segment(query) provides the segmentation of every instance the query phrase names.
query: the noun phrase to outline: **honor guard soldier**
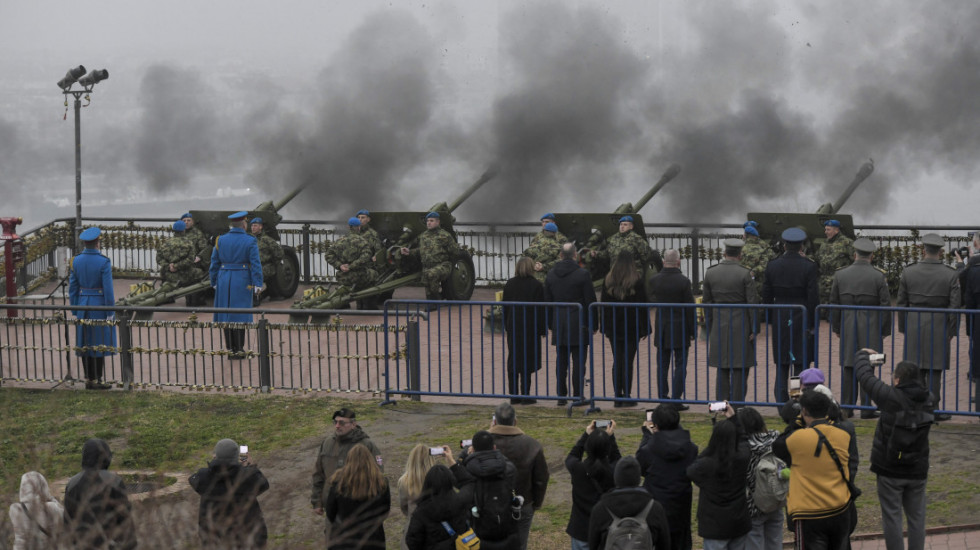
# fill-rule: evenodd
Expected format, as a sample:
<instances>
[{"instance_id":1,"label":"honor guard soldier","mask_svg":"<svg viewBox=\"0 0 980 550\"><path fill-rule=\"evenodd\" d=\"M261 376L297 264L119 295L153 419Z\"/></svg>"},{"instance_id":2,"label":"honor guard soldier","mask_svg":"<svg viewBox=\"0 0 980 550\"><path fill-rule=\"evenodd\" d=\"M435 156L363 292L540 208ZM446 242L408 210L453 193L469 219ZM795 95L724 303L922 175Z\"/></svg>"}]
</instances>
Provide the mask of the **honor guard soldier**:
<instances>
[{"instance_id":1,"label":"honor guard soldier","mask_svg":"<svg viewBox=\"0 0 980 550\"><path fill-rule=\"evenodd\" d=\"M427 230L419 236L419 247L415 249L401 248L401 254L406 256L411 254L420 258L422 265L421 283L426 287L426 300L438 300L442 298L441 291L442 283L448 279L452 271L452 263L459 253L458 245L450 233L440 227L440 216L438 212L429 212L426 216L426 222Z\"/></svg>"},{"instance_id":2,"label":"honor guard soldier","mask_svg":"<svg viewBox=\"0 0 980 550\"><path fill-rule=\"evenodd\" d=\"M814 351L813 329L810 325L819 302L818 283L818 269L815 263L803 255L802 248L807 236L803 230L794 227L785 230L781 236L784 243L785 252L770 262L765 271L762 300L764 304L778 304L801 305L806 307L805 315L796 309L772 309L768 315L768 321L772 328L771 332L773 359L777 366L774 394L777 403L785 403L789 398L787 386L790 366L793 365L793 376L797 375L812 362ZM808 326L804 332L804 323Z\"/></svg>"},{"instance_id":3,"label":"honor guard soldier","mask_svg":"<svg viewBox=\"0 0 980 550\"><path fill-rule=\"evenodd\" d=\"M264 285L257 240L245 231L246 219L249 212L241 211L228 216L230 228L227 233L216 238L212 255L209 273L211 285L215 290L214 308L251 308L253 304L253 295L261 292ZM245 328L224 328L225 343L231 359L242 359L247 356L244 350L245 338ZM213 322L222 323L252 323L252 313L215 313Z\"/></svg>"},{"instance_id":4,"label":"honor guard soldier","mask_svg":"<svg viewBox=\"0 0 980 550\"><path fill-rule=\"evenodd\" d=\"M114 295L111 262L108 257L101 254L99 249L101 230L97 227L90 227L82 232L79 237L84 246L82 252L73 258L69 279L69 303L74 306L91 306L114 305ZM114 311L88 311L76 310L72 312L79 321L76 325L76 340L75 353L82 358L86 381L86 389L109 389L111 385L104 383L104 358L115 354L117 344L114 326L107 323L114 318ZM102 325L84 324L87 320L104 321Z\"/></svg>"}]
</instances>

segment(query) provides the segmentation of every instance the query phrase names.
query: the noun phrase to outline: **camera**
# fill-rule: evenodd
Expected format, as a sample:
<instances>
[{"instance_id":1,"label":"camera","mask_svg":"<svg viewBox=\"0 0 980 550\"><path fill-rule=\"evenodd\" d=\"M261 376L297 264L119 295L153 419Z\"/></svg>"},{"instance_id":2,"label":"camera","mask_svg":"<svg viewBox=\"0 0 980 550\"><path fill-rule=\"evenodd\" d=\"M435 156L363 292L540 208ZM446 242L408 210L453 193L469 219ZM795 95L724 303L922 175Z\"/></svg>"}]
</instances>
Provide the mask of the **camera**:
<instances>
[{"instance_id":1,"label":"camera","mask_svg":"<svg viewBox=\"0 0 980 550\"><path fill-rule=\"evenodd\" d=\"M607 429L610 425L610 420L596 420L595 423L595 427L598 429L603 429L603 430Z\"/></svg>"},{"instance_id":2,"label":"camera","mask_svg":"<svg viewBox=\"0 0 980 550\"><path fill-rule=\"evenodd\" d=\"M648 422L652 422L652 418L654 410L655 409L648 409L644 412L646 412L646 421Z\"/></svg>"},{"instance_id":3,"label":"camera","mask_svg":"<svg viewBox=\"0 0 980 550\"><path fill-rule=\"evenodd\" d=\"M469 448L472 444L472 439L462 439L464 440L460 440L460 447L463 449Z\"/></svg>"},{"instance_id":4,"label":"camera","mask_svg":"<svg viewBox=\"0 0 980 550\"><path fill-rule=\"evenodd\" d=\"M713 402L709 403L709 412L722 412L726 411L728 407L728 403L724 401L720 402Z\"/></svg>"},{"instance_id":5,"label":"camera","mask_svg":"<svg viewBox=\"0 0 980 550\"><path fill-rule=\"evenodd\" d=\"M874 366L880 366L884 364L888 356L884 353L877 353L875 354L869 354L869 362Z\"/></svg>"},{"instance_id":6,"label":"camera","mask_svg":"<svg viewBox=\"0 0 980 550\"><path fill-rule=\"evenodd\" d=\"M443 448L439 446L434 446L436 447L431 447L429 448L431 457L432 456L441 456L445 454Z\"/></svg>"},{"instance_id":7,"label":"camera","mask_svg":"<svg viewBox=\"0 0 980 550\"><path fill-rule=\"evenodd\" d=\"M960 257L965 260L969 257L970 249L969 247L959 247L957 248L955 247L950 250L950 256L955 256L955 253L958 253Z\"/></svg>"},{"instance_id":8,"label":"camera","mask_svg":"<svg viewBox=\"0 0 980 550\"><path fill-rule=\"evenodd\" d=\"M799 376L794 376L789 378L789 387L788 387L790 398L796 398L800 396L801 390L801 382Z\"/></svg>"},{"instance_id":9,"label":"camera","mask_svg":"<svg viewBox=\"0 0 980 550\"><path fill-rule=\"evenodd\" d=\"M240 462L246 462L248 458L248 446L244 445L240 445L239 454L239 458Z\"/></svg>"}]
</instances>

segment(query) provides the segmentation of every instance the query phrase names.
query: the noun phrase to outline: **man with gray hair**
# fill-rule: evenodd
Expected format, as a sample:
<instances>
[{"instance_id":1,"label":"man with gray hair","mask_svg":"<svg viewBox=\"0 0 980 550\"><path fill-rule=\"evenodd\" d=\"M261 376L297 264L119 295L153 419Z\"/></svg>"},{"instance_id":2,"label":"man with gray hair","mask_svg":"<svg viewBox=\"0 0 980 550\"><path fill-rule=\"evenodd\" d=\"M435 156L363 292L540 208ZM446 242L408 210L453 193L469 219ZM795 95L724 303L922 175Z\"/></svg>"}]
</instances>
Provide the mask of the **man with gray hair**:
<instances>
[{"instance_id":1,"label":"man with gray hair","mask_svg":"<svg viewBox=\"0 0 980 550\"><path fill-rule=\"evenodd\" d=\"M556 352L558 395L563 397L568 395L568 379L569 357L571 355L572 372L573 404L585 404L582 395L585 356L591 337L588 324L584 319L588 314L589 305L597 301L590 273L579 266L574 243L564 243L560 253L560 260L549 272L545 280L544 297L546 302L561 302L581 304L581 319L578 309L570 307L556 307L551 316L552 344L556 346ZM557 406L565 406L566 400L560 399Z\"/></svg>"},{"instance_id":2,"label":"man with gray hair","mask_svg":"<svg viewBox=\"0 0 980 550\"><path fill-rule=\"evenodd\" d=\"M505 401L496 407L489 432L493 437L495 447L509 460L513 463L517 470L514 487L515 493L523 498L523 504L518 526L522 550L526 549L534 511L540 508L543 503L550 475L542 446L538 441L524 433L520 428L516 427L516 412L513 406Z\"/></svg>"},{"instance_id":3,"label":"man with gray hair","mask_svg":"<svg viewBox=\"0 0 980 550\"><path fill-rule=\"evenodd\" d=\"M692 308L670 307L658 307L654 335L654 342L657 349L658 398L678 400L682 398L685 390L686 366L690 344L696 336L695 325L696 310ZM664 269L649 279L650 302L664 304L693 304L694 300L691 281L680 271L680 252L673 248L664 253ZM679 410L687 410L687 405L678 403L675 407ZM672 378L668 383L672 359L674 369Z\"/></svg>"}]
</instances>

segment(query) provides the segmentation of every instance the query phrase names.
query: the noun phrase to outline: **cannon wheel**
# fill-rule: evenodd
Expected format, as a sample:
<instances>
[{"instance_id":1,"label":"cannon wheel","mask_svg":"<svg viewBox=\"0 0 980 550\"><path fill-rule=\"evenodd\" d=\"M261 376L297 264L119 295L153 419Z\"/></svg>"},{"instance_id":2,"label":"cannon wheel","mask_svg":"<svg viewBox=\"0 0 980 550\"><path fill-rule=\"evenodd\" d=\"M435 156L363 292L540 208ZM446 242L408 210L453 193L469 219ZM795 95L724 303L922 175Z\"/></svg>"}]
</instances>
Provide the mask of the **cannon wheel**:
<instances>
[{"instance_id":1,"label":"cannon wheel","mask_svg":"<svg viewBox=\"0 0 980 550\"><path fill-rule=\"evenodd\" d=\"M467 252L462 252L453 264L449 278L443 283L443 298L450 300L469 300L473 293L475 285L475 271L473 261L471 255Z\"/></svg>"},{"instance_id":2,"label":"cannon wheel","mask_svg":"<svg viewBox=\"0 0 980 550\"><path fill-rule=\"evenodd\" d=\"M298 287L299 281L299 262L295 251L292 247L284 246L283 251L284 255L282 263L277 271L276 277L270 283L270 289L274 294L284 298L291 298L295 293Z\"/></svg>"}]
</instances>

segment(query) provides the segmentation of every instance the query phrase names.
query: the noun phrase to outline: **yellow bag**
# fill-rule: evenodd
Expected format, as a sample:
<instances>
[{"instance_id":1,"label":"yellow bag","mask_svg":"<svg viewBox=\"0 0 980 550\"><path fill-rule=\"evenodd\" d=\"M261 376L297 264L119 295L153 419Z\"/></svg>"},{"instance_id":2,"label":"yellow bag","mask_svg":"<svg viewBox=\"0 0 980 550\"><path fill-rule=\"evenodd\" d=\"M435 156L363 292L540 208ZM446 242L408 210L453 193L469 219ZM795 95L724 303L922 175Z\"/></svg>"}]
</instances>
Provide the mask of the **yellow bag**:
<instances>
[{"instance_id":1,"label":"yellow bag","mask_svg":"<svg viewBox=\"0 0 980 550\"><path fill-rule=\"evenodd\" d=\"M458 550L480 550L480 540L469 526L466 531L457 535L456 533L447 522L443 521L441 524L450 536L456 536L455 541L455 548Z\"/></svg>"}]
</instances>

